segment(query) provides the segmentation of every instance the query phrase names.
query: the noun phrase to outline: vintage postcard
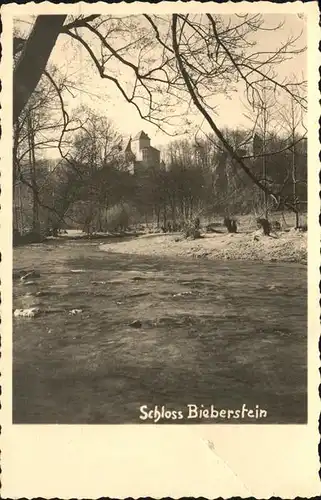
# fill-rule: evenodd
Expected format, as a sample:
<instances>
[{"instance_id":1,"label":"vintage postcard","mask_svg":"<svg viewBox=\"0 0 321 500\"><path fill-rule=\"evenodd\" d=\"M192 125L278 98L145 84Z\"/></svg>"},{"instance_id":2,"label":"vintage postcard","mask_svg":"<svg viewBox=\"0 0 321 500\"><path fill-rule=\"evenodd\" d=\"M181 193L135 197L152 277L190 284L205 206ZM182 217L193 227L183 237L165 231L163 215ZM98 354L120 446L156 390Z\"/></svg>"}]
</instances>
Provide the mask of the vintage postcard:
<instances>
[{"instance_id":1,"label":"vintage postcard","mask_svg":"<svg viewBox=\"0 0 321 500\"><path fill-rule=\"evenodd\" d=\"M317 2L259 2L180 2L55 5L49 2L5 5L2 9L1 255L2 378L1 442L2 498L197 497L288 498L320 495L318 444L319 399L318 394L319 283L320 245L319 216L318 68L320 64Z\"/></svg>"}]
</instances>

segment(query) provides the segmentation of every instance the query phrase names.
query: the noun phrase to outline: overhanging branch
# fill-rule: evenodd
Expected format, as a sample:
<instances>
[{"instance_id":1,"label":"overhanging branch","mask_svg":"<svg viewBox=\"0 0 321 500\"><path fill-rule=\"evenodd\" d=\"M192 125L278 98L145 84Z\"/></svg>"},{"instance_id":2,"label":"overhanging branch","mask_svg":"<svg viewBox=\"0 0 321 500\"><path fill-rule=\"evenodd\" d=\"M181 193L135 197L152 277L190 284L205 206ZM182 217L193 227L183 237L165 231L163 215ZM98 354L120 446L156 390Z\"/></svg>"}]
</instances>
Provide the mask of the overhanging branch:
<instances>
[{"instance_id":1,"label":"overhanging branch","mask_svg":"<svg viewBox=\"0 0 321 500\"><path fill-rule=\"evenodd\" d=\"M14 71L13 80L13 119L15 123L37 85L44 71L53 48L67 15L40 15L37 18L31 33L26 42L20 56Z\"/></svg>"},{"instance_id":2,"label":"overhanging branch","mask_svg":"<svg viewBox=\"0 0 321 500\"><path fill-rule=\"evenodd\" d=\"M264 192L277 200L278 195L271 190L268 186L262 184L252 172L236 152L225 138L221 131L200 101L197 95L195 88L185 67L181 58L179 48L177 37L178 14L174 14L172 17L172 37L173 47L178 66L192 99L194 104L204 117L210 126L211 128L223 145L225 149L231 157L248 176L253 182L257 186ZM296 212L296 208L291 204L287 203L287 206Z\"/></svg>"}]
</instances>

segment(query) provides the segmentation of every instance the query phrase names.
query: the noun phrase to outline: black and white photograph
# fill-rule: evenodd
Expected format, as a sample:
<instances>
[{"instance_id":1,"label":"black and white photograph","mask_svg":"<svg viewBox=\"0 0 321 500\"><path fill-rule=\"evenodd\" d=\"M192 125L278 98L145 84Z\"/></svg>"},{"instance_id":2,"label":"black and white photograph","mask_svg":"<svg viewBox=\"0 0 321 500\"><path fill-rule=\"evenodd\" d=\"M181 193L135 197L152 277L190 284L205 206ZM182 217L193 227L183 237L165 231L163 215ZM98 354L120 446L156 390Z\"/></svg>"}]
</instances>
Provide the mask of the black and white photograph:
<instances>
[{"instance_id":1,"label":"black and white photograph","mask_svg":"<svg viewBox=\"0 0 321 500\"><path fill-rule=\"evenodd\" d=\"M13 423L107 424L180 423L307 423L307 122L306 19L300 15L255 14L219 15L206 13L161 15L71 15L15 17L14 22L13 115L14 119L13 170Z\"/></svg>"},{"instance_id":2,"label":"black and white photograph","mask_svg":"<svg viewBox=\"0 0 321 500\"><path fill-rule=\"evenodd\" d=\"M268 2L236 3L234 9L216 3L183 5L176 9L172 2L135 8L136 3L109 6L81 4L55 6L48 2L48 6L16 6L10 11L11 37L4 59L11 62L11 73L3 89L11 88L11 124L2 158L11 158L11 192L1 224L2 233L12 234L11 253L11 299L2 292L4 309L9 310L13 336L5 339L4 352L11 353L10 378L10 426L12 433L38 429L92 432L128 433L131 428L144 435L218 432L258 433L268 428L277 433L308 432L311 416L312 353L309 346L319 327L313 315L311 252L318 251L319 239L311 245L311 231L317 231L316 197L319 162L313 148L318 136L313 113L318 101L311 101L312 78L311 12L304 4L260 7ZM217 454L217 440L204 437L208 454ZM8 172L1 175L9 197ZM218 459L232 470L223 452ZM3 269L9 273L10 262L3 258ZM262 435L262 447L270 441ZM79 496L90 498L89 490ZM66 497L77 496L70 489Z\"/></svg>"}]
</instances>

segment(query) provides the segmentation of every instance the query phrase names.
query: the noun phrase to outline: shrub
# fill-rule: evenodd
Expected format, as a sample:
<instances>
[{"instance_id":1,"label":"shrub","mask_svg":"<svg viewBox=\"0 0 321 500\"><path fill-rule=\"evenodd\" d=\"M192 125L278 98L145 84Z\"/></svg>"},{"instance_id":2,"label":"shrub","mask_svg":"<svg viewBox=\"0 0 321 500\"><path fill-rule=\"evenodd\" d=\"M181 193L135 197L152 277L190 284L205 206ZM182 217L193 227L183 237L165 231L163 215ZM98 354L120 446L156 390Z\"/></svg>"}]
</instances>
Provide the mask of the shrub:
<instances>
[{"instance_id":1,"label":"shrub","mask_svg":"<svg viewBox=\"0 0 321 500\"><path fill-rule=\"evenodd\" d=\"M200 229L200 218L198 217L196 217L194 221L194 228L196 229Z\"/></svg>"},{"instance_id":2,"label":"shrub","mask_svg":"<svg viewBox=\"0 0 321 500\"><path fill-rule=\"evenodd\" d=\"M194 222L190 221L186 221L184 227L184 234L185 238L192 237L190 238L196 239L201 238L201 233L199 227L196 227L195 220Z\"/></svg>"},{"instance_id":3,"label":"shrub","mask_svg":"<svg viewBox=\"0 0 321 500\"><path fill-rule=\"evenodd\" d=\"M104 229L112 232L117 231L124 231L128 229L130 221L131 213L129 205L117 204L107 209L105 216L105 220Z\"/></svg>"},{"instance_id":4,"label":"shrub","mask_svg":"<svg viewBox=\"0 0 321 500\"><path fill-rule=\"evenodd\" d=\"M281 225L279 221L272 221L271 224L271 229L274 231L281 231Z\"/></svg>"},{"instance_id":5,"label":"shrub","mask_svg":"<svg viewBox=\"0 0 321 500\"><path fill-rule=\"evenodd\" d=\"M237 231L237 224L236 220L228 217L225 217L224 220L224 224L227 229L229 233L236 233Z\"/></svg>"},{"instance_id":6,"label":"shrub","mask_svg":"<svg viewBox=\"0 0 321 500\"><path fill-rule=\"evenodd\" d=\"M269 236L271 231L271 224L267 219L263 218L258 218L257 221L258 227L262 228L263 230L263 234Z\"/></svg>"}]
</instances>

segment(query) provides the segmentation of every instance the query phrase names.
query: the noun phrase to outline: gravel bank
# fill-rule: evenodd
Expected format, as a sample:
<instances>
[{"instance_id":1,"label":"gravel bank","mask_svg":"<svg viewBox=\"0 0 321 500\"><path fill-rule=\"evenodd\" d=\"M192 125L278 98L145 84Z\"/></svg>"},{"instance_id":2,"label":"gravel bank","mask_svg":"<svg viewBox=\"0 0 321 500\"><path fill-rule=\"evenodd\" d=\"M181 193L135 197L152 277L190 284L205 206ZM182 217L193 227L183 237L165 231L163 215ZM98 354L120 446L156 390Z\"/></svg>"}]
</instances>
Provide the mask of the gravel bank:
<instances>
[{"instance_id":1,"label":"gravel bank","mask_svg":"<svg viewBox=\"0 0 321 500\"><path fill-rule=\"evenodd\" d=\"M100 249L107 252L128 254L203 258L225 260L225 259L238 260L271 261L296 262L307 263L307 233L291 230L287 232L281 232L274 236L269 237L263 236L261 232L230 234L205 234L203 238L196 240L183 239L180 234L149 234L130 240L115 243L101 244Z\"/></svg>"}]
</instances>

